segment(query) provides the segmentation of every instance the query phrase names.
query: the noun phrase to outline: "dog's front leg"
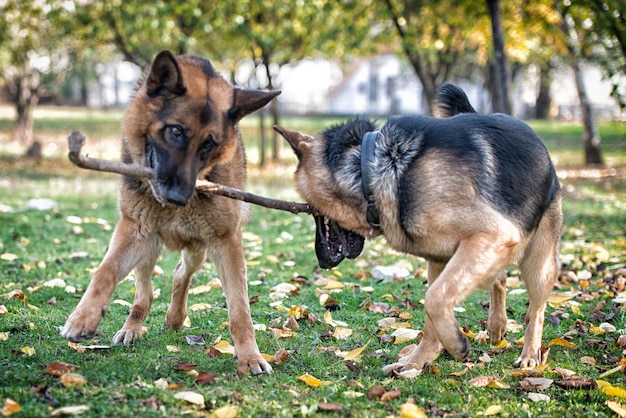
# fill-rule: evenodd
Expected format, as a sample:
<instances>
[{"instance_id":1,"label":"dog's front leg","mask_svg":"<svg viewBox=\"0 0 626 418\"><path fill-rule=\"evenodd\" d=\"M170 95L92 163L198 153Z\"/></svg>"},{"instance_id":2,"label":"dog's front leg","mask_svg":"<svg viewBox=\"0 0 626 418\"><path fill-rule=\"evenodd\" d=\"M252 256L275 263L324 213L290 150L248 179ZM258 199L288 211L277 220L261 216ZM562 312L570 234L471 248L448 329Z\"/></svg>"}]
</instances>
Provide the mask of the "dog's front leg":
<instances>
[{"instance_id":1,"label":"dog's front leg","mask_svg":"<svg viewBox=\"0 0 626 418\"><path fill-rule=\"evenodd\" d=\"M152 276L156 262L161 250L161 246L155 238L146 247L145 252L145 256L140 260L135 268L135 282L136 290L133 305L130 313L124 325L115 335L113 339L113 344L121 344L130 345L142 337L142 327L145 320L151 307L153 299Z\"/></svg>"},{"instance_id":2,"label":"dog's front leg","mask_svg":"<svg viewBox=\"0 0 626 418\"><path fill-rule=\"evenodd\" d=\"M488 321L489 337L492 345L496 344L505 338L507 330L506 301L506 271L502 270L497 275L490 289L490 300Z\"/></svg>"},{"instance_id":3,"label":"dog's front leg","mask_svg":"<svg viewBox=\"0 0 626 418\"><path fill-rule=\"evenodd\" d=\"M138 225L127 218L122 217L116 227L107 252L100 266L94 274L86 291L76 308L68 318L61 332L62 336L71 341L77 342L92 338L95 334L97 327L107 310L110 298L118 282L127 276L134 267L144 256L146 247L138 232Z\"/></svg>"},{"instance_id":4,"label":"dog's front leg","mask_svg":"<svg viewBox=\"0 0 626 418\"><path fill-rule=\"evenodd\" d=\"M182 326L187 314L187 302L189 287L193 274L199 269L206 258L206 248L200 248L196 249L186 249L182 251L181 259L176 267L174 275L170 307L168 309L166 316L165 326L170 329L179 330Z\"/></svg>"},{"instance_id":5,"label":"dog's front leg","mask_svg":"<svg viewBox=\"0 0 626 418\"><path fill-rule=\"evenodd\" d=\"M238 372L246 373L249 369L253 374L271 373L272 369L268 362L262 357L257 345L250 310L247 287L246 268L242 245L241 231L237 230L236 232L219 240L216 244L214 259L222 282L228 309L230 331L235 350L235 355L238 361Z\"/></svg>"},{"instance_id":6,"label":"dog's front leg","mask_svg":"<svg viewBox=\"0 0 626 418\"><path fill-rule=\"evenodd\" d=\"M433 323L427 316L425 322L422 338L414 351L403 357L397 362L383 367L383 372L388 373L405 370L414 369L420 370L431 365L441 352L442 346L437 336L437 333ZM445 266L445 263L431 262L428 263L428 270L427 274L429 287L433 284Z\"/></svg>"}]
</instances>

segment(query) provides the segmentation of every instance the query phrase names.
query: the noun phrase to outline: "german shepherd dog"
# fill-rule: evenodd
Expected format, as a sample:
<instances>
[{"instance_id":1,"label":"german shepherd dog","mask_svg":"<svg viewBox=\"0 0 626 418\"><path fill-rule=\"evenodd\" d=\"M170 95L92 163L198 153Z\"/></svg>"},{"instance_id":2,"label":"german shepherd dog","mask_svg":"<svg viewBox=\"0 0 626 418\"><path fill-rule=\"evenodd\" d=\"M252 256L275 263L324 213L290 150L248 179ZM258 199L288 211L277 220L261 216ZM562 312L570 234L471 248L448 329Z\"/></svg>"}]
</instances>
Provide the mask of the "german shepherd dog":
<instances>
[{"instance_id":1,"label":"german shepherd dog","mask_svg":"<svg viewBox=\"0 0 626 418\"><path fill-rule=\"evenodd\" d=\"M115 229L107 252L81 300L60 333L70 341L79 341L92 338L105 312L116 285L134 269L136 276L136 293L131 311L124 325L113 338L114 343L133 344L141 335L142 325L152 304L153 296L151 278L154 267L163 245L169 249L183 252L174 273L171 303L166 314L165 327L176 330L180 329L187 315L187 296L192 274L200 268L209 252L221 278L228 308L229 323L239 369L257 374L271 372L271 367L262 357L256 343L248 300L245 262L240 228L249 219L249 208L239 201L215 195L195 194L196 179L204 179L238 188L244 188L246 171L244 150L238 123L246 115L262 107L280 93L247 90L235 88L219 75L208 60L193 56L173 56L168 50L158 54L140 82L123 119L122 161L151 167L155 173L153 182L127 177L122 178L119 194L120 219Z\"/></svg>"},{"instance_id":2,"label":"german shepherd dog","mask_svg":"<svg viewBox=\"0 0 626 418\"><path fill-rule=\"evenodd\" d=\"M391 118L378 130L372 121L361 119L331 127L314 137L279 127L274 128L290 142L299 160L295 176L299 193L325 220L317 219L316 250L321 267L333 267L345 257L354 258L362 251L364 237L384 236L389 245L400 251L427 259L428 288L425 298L426 319L422 339L414 352L383 368L386 373L414 368L421 369L431 364L444 347L457 360L467 360L470 354L469 341L460 330L452 310L475 289L489 289L491 297L488 330L493 345L505 337L506 329L505 290L506 266L517 263L527 288L529 299L524 347L515 364L522 367L533 367L546 361L541 345L545 305L558 274L558 257L562 218L560 186L548 153L541 140L530 127L515 118L501 114L477 115L461 88L448 84L439 89L435 112L440 118L422 116Z\"/></svg>"}]
</instances>

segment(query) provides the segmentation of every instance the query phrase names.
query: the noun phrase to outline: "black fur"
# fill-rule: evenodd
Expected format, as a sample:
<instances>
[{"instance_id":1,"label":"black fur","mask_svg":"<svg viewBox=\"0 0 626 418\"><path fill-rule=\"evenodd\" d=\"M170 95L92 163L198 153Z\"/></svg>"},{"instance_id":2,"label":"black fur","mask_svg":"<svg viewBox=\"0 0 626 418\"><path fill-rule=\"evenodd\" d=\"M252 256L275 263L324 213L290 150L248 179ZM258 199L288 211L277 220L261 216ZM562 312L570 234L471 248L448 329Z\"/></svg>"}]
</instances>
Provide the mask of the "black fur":
<instances>
[{"instance_id":1,"label":"black fur","mask_svg":"<svg viewBox=\"0 0 626 418\"><path fill-rule=\"evenodd\" d=\"M437 90L433 112L436 116L445 118L448 117L463 113L477 113L470 103L469 99L462 89L450 83L446 83Z\"/></svg>"}]
</instances>

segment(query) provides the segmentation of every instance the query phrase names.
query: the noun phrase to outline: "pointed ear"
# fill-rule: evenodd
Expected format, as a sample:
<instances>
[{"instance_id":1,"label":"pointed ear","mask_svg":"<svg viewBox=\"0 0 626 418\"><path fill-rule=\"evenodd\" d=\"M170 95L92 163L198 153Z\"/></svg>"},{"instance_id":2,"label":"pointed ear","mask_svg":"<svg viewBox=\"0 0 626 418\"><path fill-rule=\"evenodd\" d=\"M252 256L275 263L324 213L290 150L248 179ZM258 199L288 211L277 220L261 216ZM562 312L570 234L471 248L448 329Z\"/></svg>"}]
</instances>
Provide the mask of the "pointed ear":
<instances>
[{"instance_id":1,"label":"pointed ear","mask_svg":"<svg viewBox=\"0 0 626 418\"><path fill-rule=\"evenodd\" d=\"M184 94L186 90L184 86L181 73L177 61L170 51L161 51L155 58L153 62L148 76L146 82L147 94L151 97L158 95L162 95L169 97L178 96Z\"/></svg>"},{"instance_id":2,"label":"pointed ear","mask_svg":"<svg viewBox=\"0 0 626 418\"><path fill-rule=\"evenodd\" d=\"M314 137L294 130L290 130L279 126L275 124L273 127L275 131L282 135L290 144L299 160L301 160L304 152L306 152L310 147L311 142L314 140Z\"/></svg>"},{"instance_id":3,"label":"pointed ear","mask_svg":"<svg viewBox=\"0 0 626 418\"><path fill-rule=\"evenodd\" d=\"M275 97L279 95L282 91L272 91L250 90L235 88L234 91L234 96L233 105L229 112L229 116L236 121L240 120L245 116L263 107Z\"/></svg>"}]
</instances>

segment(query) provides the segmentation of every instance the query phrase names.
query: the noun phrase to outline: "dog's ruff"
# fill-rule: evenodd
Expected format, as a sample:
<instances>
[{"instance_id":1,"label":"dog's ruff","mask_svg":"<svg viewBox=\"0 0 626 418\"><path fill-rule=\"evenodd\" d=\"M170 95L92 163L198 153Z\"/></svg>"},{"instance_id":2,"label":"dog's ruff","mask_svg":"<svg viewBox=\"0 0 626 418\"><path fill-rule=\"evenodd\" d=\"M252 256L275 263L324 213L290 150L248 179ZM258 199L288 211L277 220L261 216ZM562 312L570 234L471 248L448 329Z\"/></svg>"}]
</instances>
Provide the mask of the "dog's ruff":
<instances>
[{"instance_id":1,"label":"dog's ruff","mask_svg":"<svg viewBox=\"0 0 626 418\"><path fill-rule=\"evenodd\" d=\"M240 373L269 373L272 369L257 347L248 299L245 261L240 228L249 220L249 206L239 201L220 196L195 193L196 179L202 179L241 189L245 183L245 154L237 122L246 115L262 107L280 93L236 89L216 72L208 60L191 56L175 56L164 50L156 58L139 83L135 96L129 104L123 122L122 161L150 167L154 172L154 179L149 181L128 176L122 178L119 195L120 220L116 226L107 253L75 310L68 318L61 332L68 340L79 341L93 337L106 311L116 285L134 269L136 289L134 301L126 322L113 338L114 343L131 345L141 337L143 324L153 301L151 277L162 247L181 252L181 259L174 272L171 300L165 319L166 328L177 330L181 328L187 315L187 297L192 276L204 263L207 253L211 253L222 283L228 309L230 330Z\"/></svg>"},{"instance_id":2,"label":"dog's ruff","mask_svg":"<svg viewBox=\"0 0 626 418\"><path fill-rule=\"evenodd\" d=\"M506 334L505 286L506 276L504 268L512 264L518 264L528 291L529 303L524 348L514 364L524 367L533 367L545 361L541 343L545 305L559 271L558 251L562 222L561 194L556 173L543 143L526 123L505 115L477 115L463 91L454 86L447 85L440 89L436 111L440 119L421 116L389 119L372 142L373 152L365 151L363 136L378 129L373 122L361 119L328 128L316 137L278 127L276 128L289 142L299 159L295 180L300 194L318 212L337 222L340 228L368 237L384 235L387 243L397 250L423 257L428 261L428 289L425 299L426 319L423 338L413 353L384 368L386 373L405 368L423 368L432 363L443 348L459 360L469 359L469 342L460 330L453 311L474 289L489 289L491 299L488 322L489 334L492 344L499 342ZM373 225L368 216L368 204L373 201L380 215L380 226Z\"/></svg>"}]
</instances>

